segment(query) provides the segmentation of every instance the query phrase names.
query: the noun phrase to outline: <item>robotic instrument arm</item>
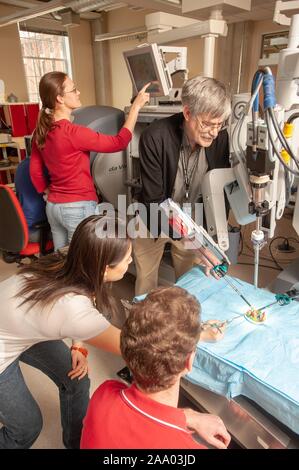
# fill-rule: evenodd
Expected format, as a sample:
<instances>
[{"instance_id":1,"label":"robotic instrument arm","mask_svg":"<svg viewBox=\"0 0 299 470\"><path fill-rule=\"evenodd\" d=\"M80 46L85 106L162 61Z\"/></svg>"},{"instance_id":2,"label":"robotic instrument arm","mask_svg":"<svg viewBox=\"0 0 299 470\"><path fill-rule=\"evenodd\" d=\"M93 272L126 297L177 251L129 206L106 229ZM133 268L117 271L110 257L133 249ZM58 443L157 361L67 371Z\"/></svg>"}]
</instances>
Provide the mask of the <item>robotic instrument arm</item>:
<instances>
[{"instance_id":1,"label":"robotic instrument arm","mask_svg":"<svg viewBox=\"0 0 299 470\"><path fill-rule=\"evenodd\" d=\"M187 47L170 46L158 45L158 48L165 66L165 73L167 73L170 78L172 88L169 91L169 95L166 99L160 98L159 102L164 101L173 103L176 102L181 103L181 88L173 87L173 78L177 72L182 72L183 74L181 82L184 83L188 79L187 56ZM166 61L166 54L176 55L172 60Z\"/></svg>"},{"instance_id":2,"label":"robotic instrument arm","mask_svg":"<svg viewBox=\"0 0 299 470\"><path fill-rule=\"evenodd\" d=\"M258 285L259 252L265 243L265 232L268 238L273 237L277 219L282 217L285 206L289 200L294 178L299 176L299 161L294 149L296 144L292 121L299 116L293 109L299 107L299 14L294 14L289 22L291 24L288 47L280 52L277 77L276 94L273 75L269 67L260 69L255 73L252 84L251 96L237 117L233 115L230 126L231 156L231 168L211 170L205 177L202 188L209 235L217 235L219 246L226 251L228 247L228 236L224 197L224 191L237 221L241 226L256 221L256 226L251 236L255 254L254 286ZM286 5L291 4L291 13L299 11L299 0L288 2L277 2L275 16L281 20L282 16L277 12L287 9ZM263 85L264 99L264 119L259 118L259 90ZM295 208L293 225L299 234L299 202L297 197ZM253 118L247 124L247 142L241 142L241 133L243 125L248 119L249 112Z\"/></svg>"},{"instance_id":3,"label":"robotic instrument arm","mask_svg":"<svg viewBox=\"0 0 299 470\"><path fill-rule=\"evenodd\" d=\"M186 75L188 70L187 67L187 48L185 47L160 46L158 46L158 47L160 51L160 52L163 56L167 53L176 54L176 57L168 62L167 63L167 67L170 74L171 75L179 71L183 71Z\"/></svg>"}]
</instances>

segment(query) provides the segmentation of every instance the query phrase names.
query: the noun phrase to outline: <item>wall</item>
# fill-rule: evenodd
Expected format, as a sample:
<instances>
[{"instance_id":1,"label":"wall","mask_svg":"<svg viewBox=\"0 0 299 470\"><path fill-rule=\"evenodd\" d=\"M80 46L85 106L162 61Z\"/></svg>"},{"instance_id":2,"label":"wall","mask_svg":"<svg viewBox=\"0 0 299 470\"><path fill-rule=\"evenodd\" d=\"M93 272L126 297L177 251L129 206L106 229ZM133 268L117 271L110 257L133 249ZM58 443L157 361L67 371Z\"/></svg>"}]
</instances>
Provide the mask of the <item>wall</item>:
<instances>
[{"instance_id":1,"label":"wall","mask_svg":"<svg viewBox=\"0 0 299 470\"><path fill-rule=\"evenodd\" d=\"M71 57L73 76L73 80L81 93L80 98L83 106L96 104L95 92L94 71L92 52L92 40L90 23L85 20L81 20L80 25L81 26L69 28L68 31L70 42Z\"/></svg>"},{"instance_id":2,"label":"wall","mask_svg":"<svg viewBox=\"0 0 299 470\"><path fill-rule=\"evenodd\" d=\"M18 28L16 24L0 28L0 55L1 59L0 72L0 78L5 82L5 91L6 97L12 92L18 97L19 101L27 101L28 99L27 89L25 79L25 75L18 32ZM17 10L11 7L0 4L0 16L5 16L10 14Z\"/></svg>"},{"instance_id":3,"label":"wall","mask_svg":"<svg viewBox=\"0 0 299 470\"><path fill-rule=\"evenodd\" d=\"M81 101L84 106L95 104L95 91L94 74L92 52L92 41L90 23L85 20L81 20L81 25L68 30L70 40L71 58L73 75L73 79L81 93ZM12 92L18 97L19 101L27 101L28 99L24 67L22 57L17 24L12 25L0 28L0 55L1 59L0 72L0 77L5 83L6 95ZM37 18L32 20L32 24L44 27L65 30L59 23L52 21L47 21L42 18ZM0 16L5 16L19 10L16 8L4 5L0 3ZM29 27L31 23L28 20L26 23Z\"/></svg>"},{"instance_id":4,"label":"wall","mask_svg":"<svg viewBox=\"0 0 299 470\"><path fill-rule=\"evenodd\" d=\"M112 100L111 105L120 109L122 109L129 104L132 96L132 87L129 75L123 56L123 51L133 49L147 40L128 39L109 40L110 63L111 71ZM124 8L119 9L109 12L108 17L108 30L110 33L130 29L144 25L144 15L152 12L148 10L137 12Z\"/></svg>"},{"instance_id":5,"label":"wall","mask_svg":"<svg viewBox=\"0 0 299 470\"><path fill-rule=\"evenodd\" d=\"M285 31L289 29L287 26L278 25L269 20L270 21L259 21L253 22L253 26L251 44L251 51L250 62L248 66L249 76L252 77L257 68L258 62L260 58L262 39L262 35L273 32L281 31Z\"/></svg>"}]
</instances>

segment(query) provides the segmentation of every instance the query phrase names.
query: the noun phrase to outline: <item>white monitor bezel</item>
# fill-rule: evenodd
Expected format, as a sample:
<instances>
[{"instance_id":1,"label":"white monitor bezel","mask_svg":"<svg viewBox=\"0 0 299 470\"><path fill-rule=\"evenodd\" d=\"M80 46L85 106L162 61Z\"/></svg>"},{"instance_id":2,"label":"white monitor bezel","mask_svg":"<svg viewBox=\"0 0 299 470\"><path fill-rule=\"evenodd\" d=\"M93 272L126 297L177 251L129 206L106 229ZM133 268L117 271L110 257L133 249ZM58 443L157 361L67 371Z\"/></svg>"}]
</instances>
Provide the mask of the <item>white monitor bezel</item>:
<instances>
[{"instance_id":1,"label":"white monitor bezel","mask_svg":"<svg viewBox=\"0 0 299 470\"><path fill-rule=\"evenodd\" d=\"M131 50L125 51L123 53L130 76L133 85L134 91L136 94L141 90L138 90L131 68L130 64L128 59L133 56L149 53L152 59L152 61L158 80L159 89L155 92L150 92L150 96L168 96L172 87L172 83L170 75L164 67L162 61L161 57L160 52L156 43L152 43L154 44L145 45Z\"/></svg>"}]
</instances>

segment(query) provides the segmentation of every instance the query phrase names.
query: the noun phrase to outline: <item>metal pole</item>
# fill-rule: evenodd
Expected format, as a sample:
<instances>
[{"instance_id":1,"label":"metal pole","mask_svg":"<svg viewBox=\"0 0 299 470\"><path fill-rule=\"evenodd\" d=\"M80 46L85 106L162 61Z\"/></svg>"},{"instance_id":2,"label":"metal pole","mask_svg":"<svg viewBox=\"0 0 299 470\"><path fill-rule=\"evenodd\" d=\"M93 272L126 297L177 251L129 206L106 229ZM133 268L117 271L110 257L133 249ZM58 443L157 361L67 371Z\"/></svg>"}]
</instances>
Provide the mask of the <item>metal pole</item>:
<instances>
[{"instance_id":1,"label":"metal pole","mask_svg":"<svg viewBox=\"0 0 299 470\"><path fill-rule=\"evenodd\" d=\"M206 36L203 36L204 40L204 53L203 70L203 74L204 76L213 78L214 72L214 66L215 46L216 36L212 34L210 34Z\"/></svg>"}]
</instances>

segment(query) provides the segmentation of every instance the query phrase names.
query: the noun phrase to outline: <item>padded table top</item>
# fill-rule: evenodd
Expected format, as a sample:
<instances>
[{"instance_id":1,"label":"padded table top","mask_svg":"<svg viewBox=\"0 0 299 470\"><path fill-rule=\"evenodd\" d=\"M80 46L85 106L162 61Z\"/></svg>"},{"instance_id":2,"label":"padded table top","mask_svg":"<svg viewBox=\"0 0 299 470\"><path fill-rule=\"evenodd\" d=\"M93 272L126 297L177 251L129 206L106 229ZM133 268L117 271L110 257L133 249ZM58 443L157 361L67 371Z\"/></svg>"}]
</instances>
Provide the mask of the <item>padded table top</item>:
<instances>
[{"instance_id":1,"label":"padded table top","mask_svg":"<svg viewBox=\"0 0 299 470\"><path fill-rule=\"evenodd\" d=\"M241 395L248 397L296 433L299 434L299 305L298 301L293 301L288 305L282 306L276 305L266 310L267 319L265 323L256 325L249 322L241 316L228 325L223 339L218 342L210 343L199 342L193 368L186 378L193 383L229 398ZM202 322L211 319L228 320L249 310L246 304L223 279L218 280L204 275L199 267L195 267L180 278L176 284L186 289L198 299L202 306ZM257 308L276 300L274 294L262 289L257 289L252 285L234 278L230 278L250 302Z\"/></svg>"}]
</instances>

